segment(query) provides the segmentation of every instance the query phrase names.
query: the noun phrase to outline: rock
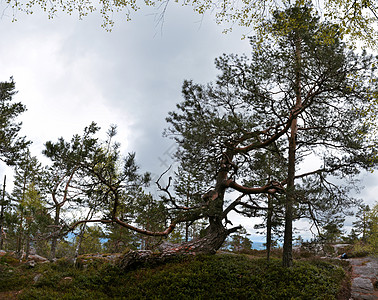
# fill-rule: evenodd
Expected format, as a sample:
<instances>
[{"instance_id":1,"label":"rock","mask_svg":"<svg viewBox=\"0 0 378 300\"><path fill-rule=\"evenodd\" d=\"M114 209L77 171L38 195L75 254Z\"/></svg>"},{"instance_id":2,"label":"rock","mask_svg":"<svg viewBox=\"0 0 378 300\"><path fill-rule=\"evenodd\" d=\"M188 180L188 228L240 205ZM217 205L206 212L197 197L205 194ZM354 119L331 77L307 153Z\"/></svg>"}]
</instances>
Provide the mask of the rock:
<instances>
[{"instance_id":1,"label":"rock","mask_svg":"<svg viewBox=\"0 0 378 300\"><path fill-rule=\"evenodd\" d=\"M377 297L374 295L370 294L366 294L352 293L352 298L350 299L357 300L377 300Z\"/></svg>"},{"instance_id":2,"label":"rock","mask_svg":"<svg viewBox=\"0 0 378 300\"><path fill-rule=\"evenodd\" d=\"M33 260L37 262L44 262L48 261L48 259L39 255L35 254L31 255L29 255L29 259Z\"/></svg>"},{"instance_id":3,"label":"rock","mask_svg":"<svg viewBox=\"0 0 378 300\"><path fill-rule=\"evenodd\" d=\"M36 283L40 280L43 275L41 274L37 274L33 279L34 283Z\"/></svg>"},{"instance_id":4,"label":"rock","mask_svg":"<svg viewBox=\"0 0 378 300\"><path fill-rule=\"evenodd\" d=\"M366 293L373 292L374 290L373 284L369 278L359 277L357 277L353 279L352 284L352 290L358 292L362 293Z\"/></svg>"},{"instance_id":5,"label":"rock","mask_svg":"<svg viewBox=\"0 0 378 300\"><path fill-rule=\"evenodd\" d=\"M378 259L373 257L363 257L365 258L348 259L348 260L352 266L354 278L352 282L351 291L351 299L360 300L374 300L378 299L378 291L375 290L373 283L377 281L378 277Z\"/></svg>"},{"instance_id":6,"label":"rock","mask_svg":"<svg viewBox=\"0 0 378 300\"><path fill-rule=\"evenodd\" d=\"M70 282L74 279L71 277L65 277L61 280L68 282Z\"/></svg>"},{"instance_id":7,"label":"rock","mask_svg":"<svg viewBox=\"0 0 378 300\"><path fill-rule=\"evenodd\" d=\"M24 264L30 268L34 268L36 264L37 263L33 260L31 260L27 262Z\"/></svg>"}]
</instances>

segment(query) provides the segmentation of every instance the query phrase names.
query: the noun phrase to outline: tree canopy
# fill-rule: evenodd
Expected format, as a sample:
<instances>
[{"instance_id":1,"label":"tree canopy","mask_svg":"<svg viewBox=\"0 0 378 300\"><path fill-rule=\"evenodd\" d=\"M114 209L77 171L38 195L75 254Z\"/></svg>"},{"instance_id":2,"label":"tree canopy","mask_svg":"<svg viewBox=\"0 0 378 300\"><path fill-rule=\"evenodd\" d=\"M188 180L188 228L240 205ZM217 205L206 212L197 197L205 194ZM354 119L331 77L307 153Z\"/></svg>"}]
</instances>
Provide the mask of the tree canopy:
<instances>
[{"instance_id":1,"label":"tree canopy","mask_svg":"<svg viewBox=\"0 0 378 300\"><path fill-rule=\"evenodd\" d=\"M214 253L229 235L241 228L230 223L228 216L233 211L253 218L259 211L269 209L266 194L279 199L278 203L285 203L285 239L287 258L286 266L291 265L292 221L304 217L310 219L317 227L326 226L330 215L343 215L356 201L347 195L348 185L359 171L371 167L369 140L355 133L368 131L363 119L368 116L361 111L376 94L373 82L376 78L375 57L366 53L356 54L342 42L338 26L321 20L310 4L277 11L266 25L270 33L259 45L251 38L252 56L223 55L215 61L220 74L215 82L206 85L185 81L182 88L184 100L177 105L177 110L169 113L167 120L170 125L165 134L173 138L178 144L176 156L180 164L176 183L169 178L166 185L156 182L162 194L161 199L155 199L142 188L149 180L148 174L139 174L133 153L124 158L120 155L118 143L114 141L117 129L111 126L106 142L96 137L99 128L94 122L85 129L83 135L74 135L70 142L60 139L56 142L47 142L44 154L52 160L53 166L63 177L56 177L63 202L70 198L73 202L94 212L70 223L55 222L63 230L72 230L80 224L98 222L109 225L117 225L145 235L165 237L181 224L191 224L204 219L208 225L199 238L188 241L174 248L179 253L188 251ZM301 163L309 158L318 161L311 171L300 172ZM124 267L134 263L132 256L130 261L123 261ZM262 167L268 158L271 165ZM334 181L342 177L343 185Z\"/></svg>"},{"instance_id":2,"label":"tree canopy","mask_svg":"<svg viewBox=\"0 0 378 300\"><path fill-rule=\"evenodd\" d=\"M112 0L100 0L98 4L91 1L77 0L62 1L30 0L19 1L9 0L6 4L13 9L14 19L17 15L17 11L22 11L31 14L38 7L48 14L48 18L53 18L61 11L70 14L77 14L80 19L97 11L103 18L103 27L110 29L114 24L114 14L123 13L127 21L132 19L133 13L148 7L154 8L158 22L164 22L165 15L169 13L170 5L178 5L192 7L193 11L201 15L208 13L213 14L215 22L222 25L226 32L231 30L235 26L240 26L248 28L247 33L252 29L260 33L264 33L265 28L260 25L268 19L275 10L288 8L293 5L302 5L306 3L312 3L325 20L331 21L339 26L341 34L349 37L349 41L353 43L357 40L362 40L369 46L375 45L377 36L376 24L378 19L377 4L375 0L364 0L352 1L344 0L308 1L298 0L294 2L287 0L278 2L273 0L258 0L237 2L229 0L219 1L197 0L181 1L157 0L126 0L122 1Z\"/></svg>"},{"instance_id":3,"label":"tree canopy","mask_svg":"<svg viewBox=\"0 0 378 300\"><path fill-rule=\"evenodd\" d=\"M325 228L331 240L336 227L330 220L330 215L340 220L357 201L348 194L359 172L376 166L374 140L370 139L369 128L370 112L365 108L377 98L376 57L364 52L357 54L343 42L345 32L340 25L322 19L311 4L296 2L296 5L271 11L270 16L263 20L264 40L258 34L250 39L252 50L251 56L224 55L215 60L220 74L213 83L199 84L191 80L185 81L182 88L183 100L167 117L168 127L164 134L177 142L176 160L180 163L174 178L169 177L163 185L164 174L155 182L161 193L158 199L148 193L149 174L140 172L133 153L122 156L119 143L115 141L117 126L111 126L104 141L97 136L100 129L94 122L68 140L47 141L43 154L50 159L50 165L41 171L39 162L29 155L19 166L15 195L23 221L19 223L20 238L43 234L46 230L38 232L28 220L38 219L48 206L53 219L40 220L50 228L49 237L52 241L50 250L52 258L56 256L59 237L81 226L76 253L88 231L85 224L102 223L118 242L131 241L149 250L154 241L146 238L137 243L133 234L124 235L116 226L151 237L165 238L176 229L185 228L185 242L178 245L168 245L162 256L190 252L215 253L230 234L242 229L228 218L232 211L252 218L266 213L268 231L272 230L274 216L285 221L283 265L290 266L292 262L292 249L293 221L306 217L320 230ZM20 124L12 124L14 118L26 108L18 102L15 112L10 114L11 142L18 141L17 136ZM123 267L129 267L138 261L138 254L132 252L122 260ZM14 85L5 85L5 104L12 100ZM206 227L199 230L189 238L189 227L199 225ZM309 161L310 170L302 171L301 166ZM9 164L18 157L4 155ZM5 117L10 106L2 105ZM69 218L65 212L66 208L72 214ZM179 234L171 240L181 240ZM18 144L27 145L22 138Z\"/></svg>"},{"instance_id":4,"label":"tree canopy","mask_svg":"<svg viewBox=\"0 0 378 300\"><path fill-rule=\"evenodd\" d=\"M343 213L355 201L346 196L346 188L340 188L331 178L341 177L345 184L348 177L353 178L360 170L369 168L373 152L368 153L368 140L358 136L355 132L365 132L369 129L364 125L363 107L374 97L375 58L365 53L358 55L349 50L341 40L337 25L322 22L310 6L302 6L274 12L272 21L268 23L270 34L261 44L256 45L255 40L251 40L253 51L250 60L246 56L225 55L215 61L221 72L216 82L206 85L197 84L187 80L183 86L184 101L177 106L178 111L171 112L167 119L171 126L166 132L179 144L177 159L194 174L203 174L204 181L212 188L202 199L212 208L207 212L210 219L227 221L227 213L240 207L255 210L264 208L256 195L284 193L287 197L286 204L286 225L290 224L293 217L307 217L317 223L327 220L327 214ZM278 156L288 171L275 174L278 178L271 178L259 170L253 170L259 153L271 153ZM318 155L320 163L310 172L298 173L298 167L310 154L312 160ZM242 193L226 207L229 189ZM288 236L291 250L291 226L284 234ZM257 185L262 182L260 175L266 178L262 186ZM297 211L292 211L295 204Z\"/></svg>"},{"instance_id":5,"label":"tree canopy","mask_svg":"<svg viewBox=\"0 0 378 300\"><path fill-rule=\"evenodd\" d=\"M22 153L29 143L25 138L18 135L21 128L22 123L17 121L17 117L27 109L21 102L13 102L13 97L17 92L15 89L15 83L11 77L10 80L6 82L0 82L0 112L1 110L0 118L0 160L10 165L13 165L19 161L22 156Z\"/></svg>"}]
</instances>

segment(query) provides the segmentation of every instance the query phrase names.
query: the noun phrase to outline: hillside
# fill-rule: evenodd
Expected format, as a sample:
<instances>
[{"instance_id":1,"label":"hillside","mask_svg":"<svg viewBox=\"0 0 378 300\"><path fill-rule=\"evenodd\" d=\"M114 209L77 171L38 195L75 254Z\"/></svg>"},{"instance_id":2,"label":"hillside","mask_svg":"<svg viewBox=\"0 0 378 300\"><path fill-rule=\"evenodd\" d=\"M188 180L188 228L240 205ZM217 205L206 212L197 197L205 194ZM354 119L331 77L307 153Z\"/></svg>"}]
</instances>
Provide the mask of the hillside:
<instances>
[{"instance_id":1,"label":"hillside","mask_svg":"<svg viewBox=\"0 0 378 300\"><path fill-rule=\"evenodd\" d=\"M202 256L186 258L160 266L149 266L122 274L119 269L113 265L99 261L94 261L89 264L75 268L69 261L62 259L54 263L39 264L34 267L19 264L9 256L2 256L0 266L0 299L192 299L196 298L205 299L346 299L348 291L348 279L340 261L327 262L319 260L304 260L295 262L294 267L290 269L281 268L281 261L273 259L269 264L265 259L233 254L219 254L212 256Z\"/></svg>"}]
</instances>

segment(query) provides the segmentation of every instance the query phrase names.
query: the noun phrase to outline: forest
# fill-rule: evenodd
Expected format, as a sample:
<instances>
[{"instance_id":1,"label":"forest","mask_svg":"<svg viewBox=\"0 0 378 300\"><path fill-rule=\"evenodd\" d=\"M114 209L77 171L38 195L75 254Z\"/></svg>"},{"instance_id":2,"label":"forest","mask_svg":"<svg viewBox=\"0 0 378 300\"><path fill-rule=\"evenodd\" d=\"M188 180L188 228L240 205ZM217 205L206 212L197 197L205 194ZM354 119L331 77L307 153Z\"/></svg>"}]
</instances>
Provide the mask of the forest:
<instances>
[{"instance_id":1,"label":"forest","mask_svg":"<svg viewBox=\"0 0 378 300\"><path fill-rule=\"evenodd\" d=\"M249 38L251 55L224 54L214 61L219 74L211 83L199 83L186 79L182 86L182 100L173 111L167 112L165 137L174 141L176 146L174 156L178 164L170 167L156 179L142 171L137 161L138 153L123 153L117 138L117 125L110 126L102 140L100 125L94 121L70 139L58 138L45 142L42 156L50 162L44 165L29 148L32 142L20 134L22 114L27 108L20 102L15 102L17 78L0 82L0 160L14 170L14 177L4 175L0 203L0 246L2 266L37 260L49 261L68 274L68 282L60 284L69 286L88 257L110 256L113 265L99 266L92 260L93 282L82 286L106 286L118 272L147 272L145 267L166 265L167 272L175 272L173 262L188 270L204 262L214 272L221 263L228 274L233 274L257 290L265 281L258 283L254 273L243 274L244 270L269 266L266 280L279 286L270 274L283 271L283 283L303 272L331 271L319 258L313 260L312 265L302 265L301 258L324 256L335 257L344 252L351 258L378 254L378 202L371 207L356 197L354 191L359 188L356 178L363 172L375 170L377 163L376 111L377 105L377 57L366 49L358 50L346 41L344 28L338 23L324 20L312 4L298 1L293 5L274 10L269 18L260 21L263 31ZM345 285L346 264L339 263L327 276L336 280L335 287L324 289L328 283L316 282L317 288L304 292L280 286L274 296L266 287L267 299L305 298L312 294L313 299L340 298L340 286ZM265 236L264 251L253 250L247 230L232 223L231 213L260 220L255 228ZM305 220L316 233L311 241L295 236L294 221ZM251 266L240 257L227 256L230 252L266 258ZM117 290L92 297L115 298L137 291ZM344 218L353 215L356 219L350 232L343 232ZM263 297L243 289L238 292L241 298L259 299ZM26 299L39 296L29 291L20 295ZM232 294L226 289L217 297L227 297ZM189 298L193 291L182 291L183 298ZM151 194L151 186L157 187L159 196ZM150 284L137 281L143 291ZM12 190L8 191L6 183L12 179ZM107 274L109 281L100 280L101 274ZM342 250L335 249L336 244L344 244ZM147 299L164 296L144 295ZM326 290L327 294L314 294L320 290ZM308 278L317 277L309 273ZM57 284L46 282L46 286Z\"/></svg>"}]
</instances>

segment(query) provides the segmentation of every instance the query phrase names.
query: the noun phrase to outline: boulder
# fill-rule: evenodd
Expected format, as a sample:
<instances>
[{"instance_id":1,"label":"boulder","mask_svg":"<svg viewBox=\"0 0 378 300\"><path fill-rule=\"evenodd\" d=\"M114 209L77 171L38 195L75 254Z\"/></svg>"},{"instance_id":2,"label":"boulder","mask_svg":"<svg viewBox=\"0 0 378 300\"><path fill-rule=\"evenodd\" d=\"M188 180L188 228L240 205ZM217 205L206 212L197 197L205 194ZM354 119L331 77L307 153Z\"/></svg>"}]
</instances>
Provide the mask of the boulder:
<instances>
[{"instance_id":1,"label":"boulder","mask_svg":"<svg viewBox=\"0 0 378 300\"><path fill-rule=\"evenodd\" d=\"M361 277L357 277L353 279L352 284L352 289L357 292L362 293L369 293L374 291L374 288L372 283L370 279L368 278Z\"/></svg>"},{"instance_id":2,"label":"boulder","mask_svg":"<svg viewBox=\"0 0 378 300\"><path fill-rule=\"evenodd\" d=\"M29 260L31 261L28 261L24 264L30 268L34 268L36 264L37 263L33 260Z\"/></svg>"},{"instance_id":3,"label":"boulder","mask_svg":"<svg viewBox=\"0 0 378 300\"><path fill-rule=\"evenodd\" d=\"M35 254L31 255L29 255L29 259L32 260L34 260L36 262L44 262L48 261L48 259L39 255Z\"/></svg>"}]
</instances>

